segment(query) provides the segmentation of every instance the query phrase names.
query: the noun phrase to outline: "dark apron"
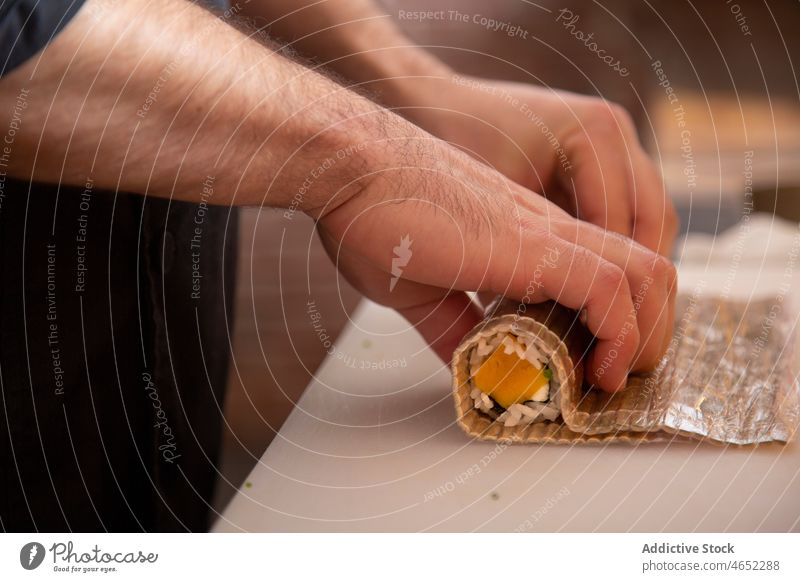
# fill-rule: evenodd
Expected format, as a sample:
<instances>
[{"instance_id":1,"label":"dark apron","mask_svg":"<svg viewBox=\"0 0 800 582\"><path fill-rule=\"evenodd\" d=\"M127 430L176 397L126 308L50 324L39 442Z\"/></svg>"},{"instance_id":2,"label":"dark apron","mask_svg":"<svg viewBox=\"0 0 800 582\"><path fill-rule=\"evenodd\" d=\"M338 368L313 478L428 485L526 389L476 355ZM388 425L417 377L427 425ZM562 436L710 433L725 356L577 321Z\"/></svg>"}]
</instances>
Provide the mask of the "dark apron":
<instances>
[{"instance_id":1,"label":"dark apron","mask_svg":"<svg viewBox=\"0 0 800 582\"><path fill-rule=\"evenodd\" d=\"M0 463L0 528L7 531L191 531L206 530L217 465L229 348L236 246L236 212L226 207L210 207L83 188L63 188L5 180L0 217Z\"/></svg>"}]
</instances>

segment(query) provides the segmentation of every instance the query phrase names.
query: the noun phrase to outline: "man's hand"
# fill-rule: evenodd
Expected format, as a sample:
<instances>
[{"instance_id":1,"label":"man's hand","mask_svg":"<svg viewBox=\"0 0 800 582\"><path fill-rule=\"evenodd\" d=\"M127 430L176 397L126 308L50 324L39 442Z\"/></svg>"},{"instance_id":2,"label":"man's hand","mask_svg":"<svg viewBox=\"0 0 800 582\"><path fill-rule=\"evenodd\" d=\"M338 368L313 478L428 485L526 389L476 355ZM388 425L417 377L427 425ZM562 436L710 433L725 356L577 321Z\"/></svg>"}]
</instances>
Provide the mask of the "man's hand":
<instances>
[{"instance_id":1,"label":"man's hand","mask_svg":"<svg viewBox=\"0 0 800 582\"><path fill-rule=\"evenodd\" d=\"M463 291L480 290L534 303L550 299L585 313L585 323L597 339L587 362L587 378L601 388L613 391L624 386L628 372L653 368L664 351L671 336L676 272L668 260L627 238L577 220L553 204L433 138L422 134L405 138L391 137L381 151L371 154L381 164L372 171L362 190L334 209L313 208L324 244L344 275L368 297L398 310L413 324L445 362L449 360L458 341L481 319L481 313Z\"/></svg>"},{"instance_id":2,"label":"man's hand","mask_svg":"<svg viewBox=\"0 0 800 582\"><path fill-rule=\"evenodd\" d=\"M89 176L98 187L199 202L203 181L215 177L214 203L271 205L307 212L318 220L324 242L347 277L369 296L402 312L447 362L457 341L481 317L463 291L486 291L529 302L551 299L585 312L587 326L598 339L588 361L589 379L609 391L621 387L629 370L653 367L670 337L675 271L666 259L627 238L574 219L558 207L405 120L238 32L193 4L177 0L164 0L156 6L147 0L90 0L47 49L0 80L0 108L11 109L22 86L30 93L23 123L17 134L6 172L16 178L81 185ZM401 263L394 264L396 246L402 250Z\"/></svg>"},{"instance_id":3,"label":"man's hand","mask_svg":"<svg viewBox=\"0 0 800 582\"><path fill-rule=\"evenodd\" d=\"M619 106L600 99L523 84L452 75L448 78L408 81L409 85L417 87L419 94L413 101L425 106L407 113L411 118L436 135L461 147L514 180L554 201L577 217L609 230L631 237L638 242L665 255L669 255L677 233L678 221L672 204L666 195L659 172L640 144L630 116Z\"/></svg>"}]
</instances>

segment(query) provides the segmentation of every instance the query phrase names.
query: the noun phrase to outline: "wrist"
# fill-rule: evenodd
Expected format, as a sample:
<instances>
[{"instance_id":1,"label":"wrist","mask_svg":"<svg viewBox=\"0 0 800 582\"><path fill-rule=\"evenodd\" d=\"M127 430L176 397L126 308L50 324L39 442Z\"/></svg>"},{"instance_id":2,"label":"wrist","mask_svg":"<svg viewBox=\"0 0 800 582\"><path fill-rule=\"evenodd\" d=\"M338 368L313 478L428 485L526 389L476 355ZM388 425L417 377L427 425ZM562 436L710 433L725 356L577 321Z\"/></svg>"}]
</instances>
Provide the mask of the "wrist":
<instances>
[{"instance_id":1,"label":"wrist","mask_svg":"<svg viewBox=\"0 0 800 582\"><path fill-rule=\"evenodd\" d=\"M355 101L349 105L360 108L358 113L351 112L342 116L317 133L293 153L292 172L277 190L291 193L280 205L286 208L290 214L298 209L315 219L323 217L362 193L374 191L373 183L392 168L403 167L413 162L410 143L418 143L419 136L426 135L423 131L391 112L348 92Z\"/></svg>"},{"instance_id":2,"label":"wrist","mask_svg":"<svg viewBox=\"0 0 800 582\"><path fill-rule=\"evenodd\" d=\"M462 153L403 118L385 109L377 109L376 118L370 118L358 127L351 126L330 150L336 152L335 161L329 164L339 172L339 183L344 186L328 190L321 199L310 199L312 204L301 208L315 220L324 218L345 206L349 209L343 213L351 216L376 204L401 201L407 198L438 199L459 186L469 173L464 167Z\"/></svg>"}]
</instances>

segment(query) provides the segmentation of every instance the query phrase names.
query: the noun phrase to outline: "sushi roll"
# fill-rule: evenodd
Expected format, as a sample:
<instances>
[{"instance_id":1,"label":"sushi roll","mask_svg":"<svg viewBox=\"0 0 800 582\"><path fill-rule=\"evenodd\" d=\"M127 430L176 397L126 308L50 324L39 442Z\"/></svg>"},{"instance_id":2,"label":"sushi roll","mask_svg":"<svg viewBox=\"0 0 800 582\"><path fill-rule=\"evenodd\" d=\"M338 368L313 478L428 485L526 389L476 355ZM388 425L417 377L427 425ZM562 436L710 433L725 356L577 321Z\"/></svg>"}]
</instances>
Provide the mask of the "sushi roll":
<instances>
[{"instance_id":1,"label":"sushi roll","mask_svg":"<svg viewBox=\"0 0 800 582\"><path fill-rule=\"evenodd\" d=\"M741 445L772 441L787 442L798 432L800 401L793 349L790 317L785 327L775 326L767 347L755 357L751 349L737 349L762 340L763 324L773 308L773 300L734 302L715 297L678 296L675 310L682 327L676 330L670 348L653 371L629 376L625 389L610 394L584 384L583 362L594 340L575 312L552 302L526 305L500 298L488 307L484 320L464 337L452 356L453 391L457 423L470 438L507 443L560 444L623 442L634 444L695 439ZM775 354L789 354L777 359Z\"/></svg>"},{"instance_id":2,"label":"sushi roll","mask_svg":"<svg viewBox=\"0 0 800 582\"><path fill-rule=\"evenodd\" d=\"M465 337L455 352L452 361L457 407L462 424L477 414L482 420L509 428L517 427L522 428L539 423L560 423L562 419L562 395L567 392L574 393L582 385L583 373L579 351L587 346L591 338L578 321L577 314L552 302L536 305L523 306L501 299L488 308L485 320ZM576 346L572 351L567 344Z\"/></svg>"}]
</instances>

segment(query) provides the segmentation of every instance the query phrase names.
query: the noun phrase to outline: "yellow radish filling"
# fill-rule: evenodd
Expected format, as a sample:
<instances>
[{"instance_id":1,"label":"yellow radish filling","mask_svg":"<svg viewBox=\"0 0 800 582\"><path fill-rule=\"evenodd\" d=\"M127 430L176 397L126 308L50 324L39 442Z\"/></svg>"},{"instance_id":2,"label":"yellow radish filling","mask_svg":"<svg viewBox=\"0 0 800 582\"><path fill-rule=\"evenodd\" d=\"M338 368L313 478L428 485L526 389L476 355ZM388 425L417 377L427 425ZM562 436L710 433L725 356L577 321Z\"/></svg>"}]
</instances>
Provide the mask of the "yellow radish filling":
<instances>
[{"instance_id":1,"label":"yellow radish filling","mask_svg":"<svg viewBox=\"0 0 800 582\"><path fill-rule=\"evenodd\" d=\"M502 407L508 409L512 404L533 400L545 403L549 397L549 378L551 374L546 368L538 369L526 360L521 359L514 353L507 355L501 346L482 364L473 378L474 386L489 396Z\"/></svg>"}]
</instances>

